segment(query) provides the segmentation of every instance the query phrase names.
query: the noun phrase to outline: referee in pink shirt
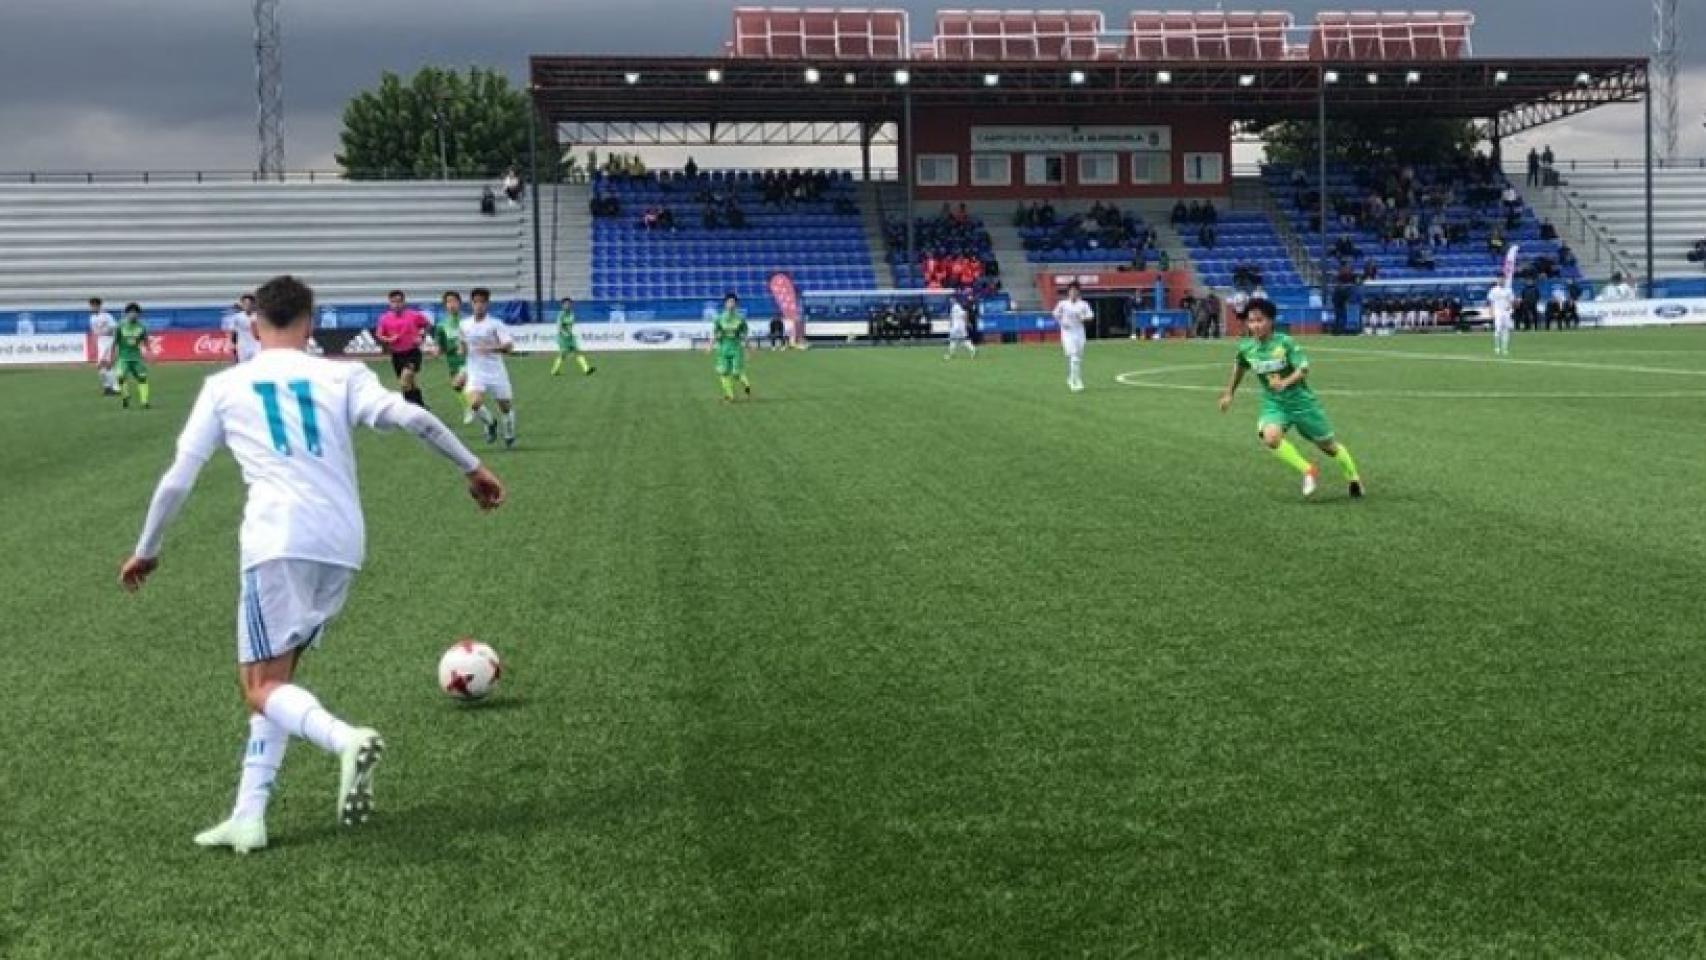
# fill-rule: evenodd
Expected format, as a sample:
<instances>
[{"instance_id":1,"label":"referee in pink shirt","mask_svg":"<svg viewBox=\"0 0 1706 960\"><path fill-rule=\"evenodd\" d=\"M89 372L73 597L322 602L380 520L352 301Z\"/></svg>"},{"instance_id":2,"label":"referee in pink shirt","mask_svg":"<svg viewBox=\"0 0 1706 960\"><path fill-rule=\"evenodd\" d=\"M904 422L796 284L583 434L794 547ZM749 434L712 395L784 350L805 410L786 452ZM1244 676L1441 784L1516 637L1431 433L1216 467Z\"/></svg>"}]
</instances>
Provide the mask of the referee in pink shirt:
<instances>
[{"instance_id":1,"label":"referee in pink shirt","mask_svg":"<svg viewBox=\"0 0 1706 960\"><path fill-rule=\"evenodd\" d=\"M432 323L420 312L407 306L406 296L402 290L393 290L388 295L389 310L380 316L375 332L375 338L387 348L403 396L407 401L425 408L424 398L416 383L422 364L421 344L424 334L431 329Z\"/></svg>"}]
</instances>

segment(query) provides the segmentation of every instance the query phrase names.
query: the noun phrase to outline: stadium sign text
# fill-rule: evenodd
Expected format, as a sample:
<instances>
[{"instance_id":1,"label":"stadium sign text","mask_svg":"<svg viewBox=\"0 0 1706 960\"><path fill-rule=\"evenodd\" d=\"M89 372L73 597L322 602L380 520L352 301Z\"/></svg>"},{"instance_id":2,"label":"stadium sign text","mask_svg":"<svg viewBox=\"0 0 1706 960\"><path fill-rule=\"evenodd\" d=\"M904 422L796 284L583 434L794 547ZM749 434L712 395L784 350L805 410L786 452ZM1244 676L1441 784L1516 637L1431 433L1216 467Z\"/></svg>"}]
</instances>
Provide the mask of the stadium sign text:
<instances>
[{"instance_id":1,"label":"stadium sign text","mask_svg":"<svg viewBox=\"0 0 1706 960\"><path fill-rule=\"evenodd\" d=\"M971 149L975 151L1035 153L1093 151L1171 151L1171 128L1167 126L972 126L971 131Z\"/></svg>"}]
</instances>

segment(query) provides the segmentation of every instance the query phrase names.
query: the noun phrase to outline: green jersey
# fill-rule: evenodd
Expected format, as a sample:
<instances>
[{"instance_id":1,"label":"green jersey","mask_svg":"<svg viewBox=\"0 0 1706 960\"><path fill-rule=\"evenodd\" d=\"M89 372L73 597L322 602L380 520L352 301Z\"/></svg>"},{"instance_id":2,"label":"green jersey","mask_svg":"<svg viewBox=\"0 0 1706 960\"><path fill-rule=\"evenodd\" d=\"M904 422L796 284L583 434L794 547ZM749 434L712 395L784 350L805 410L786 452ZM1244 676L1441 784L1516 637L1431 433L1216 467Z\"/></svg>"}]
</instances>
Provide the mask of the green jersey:
<instances>
[{"instance_id":1,"label":"green jersey","mask_svg":"<svg viewBox=\"0 0 1706 960\"><path fill-rule=\"evenodd\" d=\"M1315 405L1318 401L1306 378L1299 380L1282 391L1275 391L1268 382L1269 375L1289 376L1295 371L1309 369L1309 361L1302 347L1286 334L1275 332L1266 340L1243 338L1237 346L1237 364L1255 375L1262 387L1265 401L1289 407Z\"/></svg>"},{"instance_id":2,"label":"green jersey","mask_svg":"<svg viewBox=\"0 0 1706 960\"><path fill-rule=\"evenodd\" d=\"M115 337L115 359L120 362L139 363L144 362L144 349L148 335L147 329L141 321L127 318L118 325Z\"/></svg>"},{"instance_id":3,"label":"green jersey","mask_svg":"<svg viewBox=\"0 0 1706 960\"><path fill-rule=\"evenodd\" d=\"M573 311L561 311L557 318L557 332L560 337L571 338L574 336L575 317Z\"/></svg>"},{"instance_id":4,"label":"green jersey","mask_svg":"<svg viewBox=\"0 0 1706 960\"><path fill-rule=\"evenodd\" d=\"M739 348L744 344L748 334L748 326L744 316L737 311L725 311L717 316L713 322L713 337L716 344L720 349Z\"/></svg>"},{"instance_id":5,"label":"green jersey","mask_svg":"<svg viewBox=\"0 0 1706 960\"><path fill-rule=\"evenodd\" d=\"M433 328L433 336L441 355L448 360L458 360L462 359L463 349L459 334L461 322L460 314L445 314L440 316Z\"/></svg>"}]
</instances>

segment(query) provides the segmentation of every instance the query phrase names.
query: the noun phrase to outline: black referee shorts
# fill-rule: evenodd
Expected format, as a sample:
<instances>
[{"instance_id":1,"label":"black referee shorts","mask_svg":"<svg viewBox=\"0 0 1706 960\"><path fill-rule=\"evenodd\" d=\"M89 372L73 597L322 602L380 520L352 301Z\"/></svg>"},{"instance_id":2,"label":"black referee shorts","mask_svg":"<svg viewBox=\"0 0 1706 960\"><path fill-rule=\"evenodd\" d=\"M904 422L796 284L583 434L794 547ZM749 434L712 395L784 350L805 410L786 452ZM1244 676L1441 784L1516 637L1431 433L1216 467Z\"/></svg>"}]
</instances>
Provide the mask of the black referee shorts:
<instances>
[{"instance_id":1,"label":"black referee shorts","mask_svg":"<svg viewBox=\"0 0 1706 960\"><path fill-rule=\"evenodd\" d=\"M422 367L423 357L419 347L405 351L393 351L390 356L395 375L400 376L405 369L411 369L418 373Z\"/></svg>"}]
</instances>

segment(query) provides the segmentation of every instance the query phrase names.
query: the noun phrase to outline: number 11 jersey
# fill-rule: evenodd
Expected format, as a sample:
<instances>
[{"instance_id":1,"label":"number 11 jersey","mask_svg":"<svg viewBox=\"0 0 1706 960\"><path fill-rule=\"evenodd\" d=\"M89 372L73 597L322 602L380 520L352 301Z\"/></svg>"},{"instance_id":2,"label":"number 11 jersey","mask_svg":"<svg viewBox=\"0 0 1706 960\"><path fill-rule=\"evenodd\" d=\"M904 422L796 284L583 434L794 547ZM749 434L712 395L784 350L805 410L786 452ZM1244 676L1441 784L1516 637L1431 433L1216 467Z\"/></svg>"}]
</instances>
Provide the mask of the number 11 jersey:
<instances>
[{"instance_id":1,"label":"number 11 jersey","mask_svg":"<svg viewBox=\"0 0 1706 960\"><path fill-rule=\"evenodd\" d=\"M385 389L370 369L359 363L314 358L299 350L273 348L260 351L253 360L211 376L205 382L177 444L179 453L205 462L222 446L229 448L240 469L248 492L240 534L240 567L245 571L273 559L299 559L358 569L364 560L365 535L353 446L353 431L357 425L375 426L384 410L406 402L397 394Z\"/></svg>"}]
</instances>

